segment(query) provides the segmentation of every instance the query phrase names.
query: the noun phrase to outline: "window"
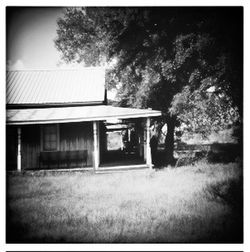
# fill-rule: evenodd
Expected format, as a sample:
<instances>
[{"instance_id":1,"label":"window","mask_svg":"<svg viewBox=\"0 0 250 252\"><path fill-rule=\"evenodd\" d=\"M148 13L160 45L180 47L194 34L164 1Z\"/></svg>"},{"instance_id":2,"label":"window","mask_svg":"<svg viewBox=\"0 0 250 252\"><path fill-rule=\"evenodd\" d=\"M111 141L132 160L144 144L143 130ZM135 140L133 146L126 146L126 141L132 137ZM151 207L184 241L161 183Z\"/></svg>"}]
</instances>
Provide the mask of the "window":
<instances>
[{"instance_id":1,"label":"window","mask_svg":"<svg viewBox=\"0 0 250 252\"><path fill-rule=\"evenodd\" d=\"M48 125L43 127L43 150L48 151L52 151L57 150L58 135L57 132L57 125Z\"/></svg>"}]
</instances>

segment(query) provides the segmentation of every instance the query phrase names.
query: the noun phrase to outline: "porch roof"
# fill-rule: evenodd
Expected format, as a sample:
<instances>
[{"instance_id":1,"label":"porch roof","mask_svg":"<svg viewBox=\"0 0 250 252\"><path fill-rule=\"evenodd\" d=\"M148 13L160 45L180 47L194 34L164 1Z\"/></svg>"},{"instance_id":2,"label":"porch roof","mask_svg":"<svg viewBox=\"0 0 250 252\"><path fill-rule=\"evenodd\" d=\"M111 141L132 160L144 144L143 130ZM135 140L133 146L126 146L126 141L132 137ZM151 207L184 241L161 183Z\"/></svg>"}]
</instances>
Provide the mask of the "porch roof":
<instances>
[{"instance_id":1,"label":"porch roof","mask_svg":"<svg viewBox=\"0 0 250 252\"><path fill-rule=\"evenodd\" d=\"M66 107L44 108L17 109L7 109L6 120L6 125L21 125L38 124L61 123L75 122L92 121L101 121L111 119L121 119L138 118L153 117L160 116L161 112L156 110L144 109L127 108L117 107L105 105L98 105L96 106L86 106Z\"/></svg>"}]
</instances>

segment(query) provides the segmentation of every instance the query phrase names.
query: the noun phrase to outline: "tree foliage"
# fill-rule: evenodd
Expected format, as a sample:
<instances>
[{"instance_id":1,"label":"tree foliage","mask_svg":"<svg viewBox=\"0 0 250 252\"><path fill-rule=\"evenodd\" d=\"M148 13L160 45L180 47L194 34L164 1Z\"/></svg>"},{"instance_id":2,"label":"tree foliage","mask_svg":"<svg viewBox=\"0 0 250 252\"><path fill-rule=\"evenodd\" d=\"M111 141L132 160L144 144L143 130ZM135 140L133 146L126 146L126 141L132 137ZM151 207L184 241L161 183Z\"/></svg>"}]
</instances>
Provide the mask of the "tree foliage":
<instances>
[{"instance_id":1,"label":"tree foliage","mask_svg":"<svg viewBox=\"0 0 250 252\"><path fill-rule=\"evenodd\" d=\"M118 88L118 96L120 100L120 105L144 108L148 107L161 110L163 114L162 122L166 122L174 127L178 121L184 122L192 131L199 131L204 134L209 133L209 128L213 130L225 127L240 119L242 115L242 8L236 8L146 8L100 8L66 8L64 17L58 20L57 37L55 41L56 47L62 52L63 58L66 62L82 62L86 65L99 65L105 62L116 62L108 71L107 86ZM173 146L173 138L168 136L167 143ZM214 92L209 92L212 88Z\"/></svg>"}]
</instances>

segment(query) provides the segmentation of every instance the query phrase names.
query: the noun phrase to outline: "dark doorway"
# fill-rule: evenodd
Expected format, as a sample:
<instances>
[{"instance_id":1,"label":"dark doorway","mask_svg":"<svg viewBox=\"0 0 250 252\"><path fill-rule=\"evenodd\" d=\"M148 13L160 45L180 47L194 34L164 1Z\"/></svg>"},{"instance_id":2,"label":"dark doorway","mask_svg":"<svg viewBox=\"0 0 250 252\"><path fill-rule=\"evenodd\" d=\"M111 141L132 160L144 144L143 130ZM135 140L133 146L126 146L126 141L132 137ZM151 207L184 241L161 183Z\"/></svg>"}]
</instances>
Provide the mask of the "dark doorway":
<instances>
[{"instance_id":1,"label":"dark doorway","mask_svg":"<svg viewBox=\"0 0 250 252\"><path fill-rule=\"evenodd\" d=\"M102 148L101 152L102 152L100 165L101 167L106 166L130 165L137 164L144 164L144 139L143 124L142 120L132 120L128 121L121 121L114 123L106 122L101 129L101 140L103 136L106 140L101 143L101 145L105 145L105 148Z\"/></svg>"}]
</instances>

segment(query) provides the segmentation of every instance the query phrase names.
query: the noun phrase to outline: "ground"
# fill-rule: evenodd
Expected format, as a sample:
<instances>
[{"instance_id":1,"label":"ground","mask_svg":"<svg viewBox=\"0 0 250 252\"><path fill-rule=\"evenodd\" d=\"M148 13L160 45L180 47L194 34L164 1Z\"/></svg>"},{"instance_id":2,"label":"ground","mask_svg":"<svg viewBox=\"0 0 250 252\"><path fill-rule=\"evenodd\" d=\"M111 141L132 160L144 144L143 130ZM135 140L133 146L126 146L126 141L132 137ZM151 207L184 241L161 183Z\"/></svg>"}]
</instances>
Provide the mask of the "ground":
<instances>
[{"instance_id":1,"label":"ground","mask_svg":"<svg viewBox=\"0 0 250 252\"><path fill-rule=\"evenodd\" d=\"M236 163L224 164L214 164L200 163L193 166L185 166L176 168L170 167L151 173L145 170L110 174L94 174L90 172L29 172L21 174L7 174L7 242L127 242L132 243L147 242L242 242L242 175L240 165Z\"/></svg>"}]
</instances>

